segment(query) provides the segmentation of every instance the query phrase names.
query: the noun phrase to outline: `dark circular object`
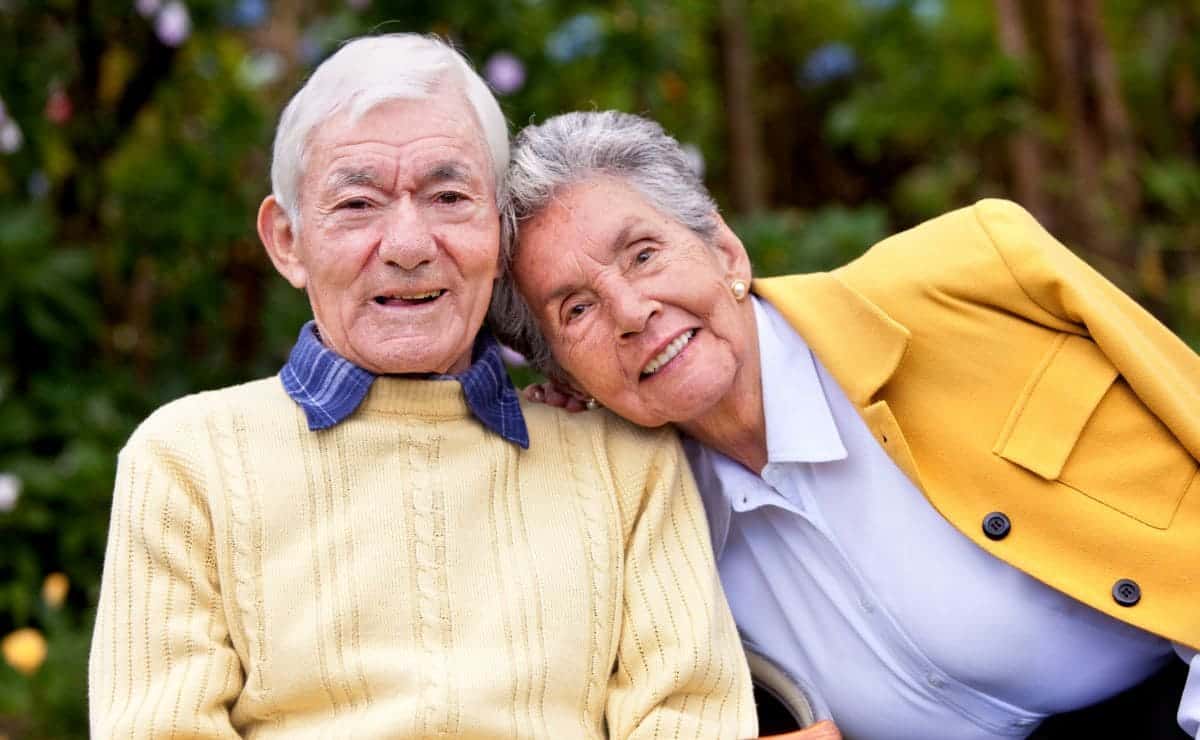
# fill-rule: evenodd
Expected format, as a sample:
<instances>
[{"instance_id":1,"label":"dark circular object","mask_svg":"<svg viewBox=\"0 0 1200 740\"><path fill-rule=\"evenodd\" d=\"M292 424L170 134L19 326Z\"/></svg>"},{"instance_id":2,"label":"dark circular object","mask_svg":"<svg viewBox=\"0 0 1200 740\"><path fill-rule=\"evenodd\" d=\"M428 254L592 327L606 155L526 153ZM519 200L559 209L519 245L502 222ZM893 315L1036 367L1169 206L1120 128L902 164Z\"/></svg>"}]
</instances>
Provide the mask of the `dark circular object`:
<instances>
[{"instance_id":1,"label":"dark circular object","mask_svg":"<svg viewBox=\"0 0 1200 740\"><path fill-rule=\"evenodd\" d=\"M987 537L993 540L1000 540L1007 536L1011 530L1011 523L1008 517L1004 513L996 511L988 514L983 518L982 530Z\"/></svg>"},{"instance_id":2,"label":"dark circular object","mask_svg":"<svg viewBox=\"0 0 1200 740\"><path fill-rule=\"evenodd\" d=\"M1141 595L1140 590L1140 586L1134 581L1130 579L1120 579L1114 585L1112 591L1113 598L1120 606L1131 607L1137 604L1140 600Z\"/></svg>"}]
</instances>

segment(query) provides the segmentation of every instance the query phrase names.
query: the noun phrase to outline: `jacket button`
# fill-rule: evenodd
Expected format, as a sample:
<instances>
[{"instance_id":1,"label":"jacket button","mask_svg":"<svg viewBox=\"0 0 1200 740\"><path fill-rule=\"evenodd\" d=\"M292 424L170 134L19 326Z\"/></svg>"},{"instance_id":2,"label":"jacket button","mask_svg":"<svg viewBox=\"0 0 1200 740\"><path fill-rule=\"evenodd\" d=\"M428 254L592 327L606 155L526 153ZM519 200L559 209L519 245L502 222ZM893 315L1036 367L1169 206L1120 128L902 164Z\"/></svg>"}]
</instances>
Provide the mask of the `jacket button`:
<instances>
[{"instance_id":1,"label":"jacket button","mask_svg":"<svg viewBox=\"0 0 1200 740\"><path fill-rule=\"evenodd\" d=\"M982 528L985 535L992 540L998 540L1002 539L1008 535L1011 529L1011 524L1009 519L1003 512L994 512L987 514L984 518Z\"/></svg>"},{"instance_id":2,"label":"jacket button","mask_svg":"<svg viewBox=\"0 0 1200 740\"><path fill-rule=\"evenodd\" d=\"M1120 606L1131 607L1137 604L1140 600L1141 593L1139 585L1134 581L1130 579L1120 579L1114 585L1112 591L1113 598Z\"/></svg>"}]
</instances>

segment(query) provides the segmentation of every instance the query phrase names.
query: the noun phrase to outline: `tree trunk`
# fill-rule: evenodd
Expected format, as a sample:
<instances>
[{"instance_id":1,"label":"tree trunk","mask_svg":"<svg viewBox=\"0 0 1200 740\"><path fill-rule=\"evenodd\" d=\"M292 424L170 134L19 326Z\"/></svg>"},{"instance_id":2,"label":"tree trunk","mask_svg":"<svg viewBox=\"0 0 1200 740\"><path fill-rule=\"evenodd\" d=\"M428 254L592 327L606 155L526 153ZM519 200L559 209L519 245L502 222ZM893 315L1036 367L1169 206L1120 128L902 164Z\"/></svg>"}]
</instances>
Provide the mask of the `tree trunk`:
<instances>
[{"instance_id":1,"label":"tree trunk","mask_svg":"<svg viewBox=\"0 0 1200 740\"><path fill-rule=\"evenodd\" d=\"M755 212L765 208L762 157L757 118L753 106L754 79L753 60L745 22L746 10L742 0L721 0L719 16L721 47L724 70L724 96L729 136L729 159L734 210L741 212Z\"/></svg>"},{"instance_id":2,"label":"tree trunk","mask_svg":"<svg viewBox=\"0 0 1200 740\"><path fill-rule=\"evenodd\" d=\"M1065 202L1063 236L1079 248L1095 253L1130 269L1135 266L1120 247L1120 238L1105 222L1106 199L1102 181L1103 167L1103 154L1098 136L1088 117L1087 104L1090 73L1086 47L1080 43L1081 33L1077 3L1049 2L1044 5L1049 62L1056 111L1064 123L1066 152L1070 178L1070 190L1061 194Z\"/></svg>"},{"instance_id":3,"label":"tree trunk","mask_svg":"<svg viewBox=\"0 0 1200 740\"><path fill-rule=\"evenodd\" d=\"M1137 155L1135 137L1121 90L1115 58L1104 32L1099 5L1096 0L1079 0L1075 5L1081 33L1080 39L1083 44L1094 84L1093 92L1096 103L1104 148L1106 181L1111 183L1115 204L1124 220L1134 221L1140 207L1141 193L1136 174Z\"/></svg>"},{"instance_id":4,"label":"tree trunk","mask_svg":"<svg viewBox=\"0 0 1200 740\"><path fill-rule=\"evenodd\" d=\"M1054 225L1049 222L1050 214L1041 189L1044 173L1037 137L1027 128L1022 127L1009 136L1007 144L1012 175L1014 193L1018 201L1031 211L1039 220L1052 229ZM1030 63L1027 36L1019 0L995 0L999 41L1002 52L1027 70Z\"/></svg>"},{"instance_id":5,"label":"tree trunk","mask_svg":"<svg viewBox=\"0 0 1200 740\"><path fill-rule=\"evenodd\" d=\"M1196 42L1197 24L1196 14L1184 3L1179 10L1179 43L1183 50L1174 61L1170 96L1170 105L1180 139L1179 150L1184 157L1200 157L1200 142L1192 135L1199 111L1196 72L1189 52L1200 47Z\"/></svg>"}]
</instances>

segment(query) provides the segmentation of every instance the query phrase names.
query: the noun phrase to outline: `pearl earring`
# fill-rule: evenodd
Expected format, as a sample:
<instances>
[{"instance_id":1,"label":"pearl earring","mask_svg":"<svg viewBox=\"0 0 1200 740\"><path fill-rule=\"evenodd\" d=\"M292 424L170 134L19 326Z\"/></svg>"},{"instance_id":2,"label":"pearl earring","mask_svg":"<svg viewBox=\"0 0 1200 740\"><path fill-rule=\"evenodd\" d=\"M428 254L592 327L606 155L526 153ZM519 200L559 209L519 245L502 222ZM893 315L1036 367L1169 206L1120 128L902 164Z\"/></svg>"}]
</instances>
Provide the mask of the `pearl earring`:
<instances>
[{"instance_id":1,"label":"pearl earring","mask_svg":"<svg viewBox=\"0 0 1200 740\"><path fill-rule=\"evenodd\" d=\"M738 279L733 281L730 286L733 297L738 301L742 301L746 296L748 292L748 287L745 281Z\"/></svg>"},{"instance_id":2,"label":"pearl earring","mask_svg":"<svg viewBox=\"0 0 1200 740\"><path fill-rule=\"evenodd\" d=\"M585 407L589 410L594 410L599 408L599 404L594 398L590 397L585 400Z\"/></svg>"}]
</instances>

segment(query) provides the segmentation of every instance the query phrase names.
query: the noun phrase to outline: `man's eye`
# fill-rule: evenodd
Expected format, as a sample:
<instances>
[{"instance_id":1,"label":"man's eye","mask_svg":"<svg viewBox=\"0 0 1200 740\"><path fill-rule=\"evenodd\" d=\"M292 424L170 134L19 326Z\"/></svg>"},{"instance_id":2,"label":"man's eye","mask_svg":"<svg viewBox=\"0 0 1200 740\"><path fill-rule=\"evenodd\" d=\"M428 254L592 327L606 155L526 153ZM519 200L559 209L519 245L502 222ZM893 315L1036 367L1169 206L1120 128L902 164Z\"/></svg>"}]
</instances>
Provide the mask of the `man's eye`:
<instances>
[{"instance_id":1,"label":"man's eye","mask_svg":"<svg viewBox=\"0 0 1200 740\"><path fill-rule=\"evenodd\" d=\"M466 199L465 195L461 193L452 191L439 192L435 197L435 201L442 204L452 205Z\"/></svg>"},{"instance_id":2,"label":"man's eye","mask_svg":"<svg viewBox=\"0 0 1200 740\"><path fill-rule=\"evenodd\" d=\"M653 256L654 249L647 248L639 251L635 257L635 262L639 264L646 262Z\"/></svg>"},{"instance_id":3,"label":"man's eye","mask_svg":"<svg viewBox=\"0 0 1200 740\"><path fill-rule=\"evenodd\" d=\"M354 198L343 202L337 207L341 210L365 210L370 206L370 202L363 198Z\"/></svg>"}]
</instances>

